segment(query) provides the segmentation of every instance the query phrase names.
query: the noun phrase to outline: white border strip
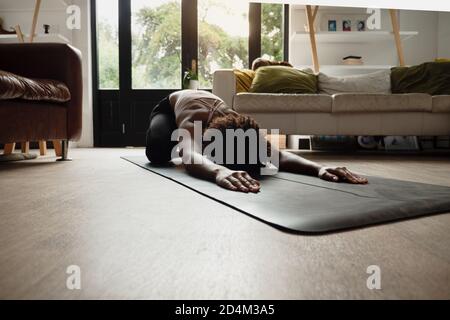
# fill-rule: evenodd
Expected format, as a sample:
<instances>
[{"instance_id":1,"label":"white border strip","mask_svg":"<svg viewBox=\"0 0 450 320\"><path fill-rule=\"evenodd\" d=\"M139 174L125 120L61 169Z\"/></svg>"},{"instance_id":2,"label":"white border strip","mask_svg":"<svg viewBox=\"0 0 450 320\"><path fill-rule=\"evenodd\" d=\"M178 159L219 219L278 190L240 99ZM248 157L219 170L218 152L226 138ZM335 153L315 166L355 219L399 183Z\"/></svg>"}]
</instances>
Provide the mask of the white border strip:
<instances>
[{"instance_id":1,"label":"white border strip","mask_svg":"<svg viewBox=\"0 0 450 320\"><path fill-rule=\"evenodd\" d=\"M450 11L450 0L428 0L424 1L414 0L306 0L261 0L257 1L252 0L249 2L268 3L297 4L304 5L318 5L323 6L346 7L369 8L392 9L414 10L437 11Z\"/></svg>"}]
</instances>

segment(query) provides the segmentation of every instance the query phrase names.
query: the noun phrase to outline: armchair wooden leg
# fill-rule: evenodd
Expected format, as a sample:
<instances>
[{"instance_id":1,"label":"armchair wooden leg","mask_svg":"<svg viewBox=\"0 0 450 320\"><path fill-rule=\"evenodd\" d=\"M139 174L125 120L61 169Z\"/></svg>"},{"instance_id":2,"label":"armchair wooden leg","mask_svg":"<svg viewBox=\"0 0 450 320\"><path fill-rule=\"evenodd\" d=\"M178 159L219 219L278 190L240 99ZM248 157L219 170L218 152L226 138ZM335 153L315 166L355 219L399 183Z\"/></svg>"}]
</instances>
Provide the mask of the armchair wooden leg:
<instances>
[{"instance_id":1,"label":"armchair wooden leg","mask_svg":"<svg viewBox=\"0 0 450 320\"><path fill-rule=\"evenodd\" d=\"M71 161L72 159L68 157L69 141L67 140L62 140L61 143L61 158L57 159L57 161Z\"/></svg>"},{"instance_id":2,"label":"armchair wooden leg","mask_svg":"<svg viewBox=\"0 0 450 320\"><path fill-rule=\"evenodd\" d=\"M40 154L41 156L45 156L47 153L47 145L45 140L41 140L40 142L39 140L39 144Z\"/></svg>"},{"instance_id":3,"label":"armchair wooden leg","mask_svg":"<svg viewBox=\"0 0 450 320\"><path fill-rule=\"evenodd\" d=\"M61 141L59 140L52 140L53 146L55 151L55 155L58 157L62 156L62 152Z\"/></svg>"},{"instance_id":4,"label":"armchair wooden leg","mask_svg":"<svg viewBox=\"0 0 450 320\"><path fill-rule=\"evenodd\" d=\"M21 142L21 152L25 154L28 154L29 153L29 149L30 145L29 141L24 141L26 142Z\"/></svg>"},{"instance_id":5,"label":"armchair wooden leg","mask_svg":"<svg viewBox=\"0 0 450 320\"><path fill-rule=\"evenodd\" d=\"M4 146L4 150L3 154L6 155L8 155L13 153L15 149L15 145L17 144L14 143L8 143L10 144L5 144Z\"/></svg>"}]
</instances>

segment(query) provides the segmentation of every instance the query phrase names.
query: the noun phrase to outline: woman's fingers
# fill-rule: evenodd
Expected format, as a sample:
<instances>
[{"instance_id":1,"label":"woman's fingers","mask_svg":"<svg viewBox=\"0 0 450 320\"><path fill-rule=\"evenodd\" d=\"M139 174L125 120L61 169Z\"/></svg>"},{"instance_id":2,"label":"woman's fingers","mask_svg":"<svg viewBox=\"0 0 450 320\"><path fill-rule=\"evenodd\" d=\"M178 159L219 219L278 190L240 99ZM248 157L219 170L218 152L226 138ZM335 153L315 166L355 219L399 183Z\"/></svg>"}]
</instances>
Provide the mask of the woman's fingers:
<instances>
[{"instance_id":1,"label":"woman's fingers","mask_svg":"<svg viewBox=\"0 0 450 320\"><path fill-rule=\"evenodd\" d=\"M331 168L327 170L329 172L337 176L341 179L350 183L355 184L365 184L368 182L367 179L358 176L350 171L345 167L340 167L336 168Z\"/></svg>"},{"instance_id":2,"label":"woman's fingers","mask_svg":"<svg viewBox=\"0 0 450 320\"><path fill-rule=\"evenodd\" d=\"M239 179L234 177L235 176L231 176L226 179L229 181L236 187L241 191L246 193L250 191L249 190Z\"/></svg>"},{"instance_id":3,"label":"woman's fingers","mask_svg":"<svg viewBox=\"0 0 450 320\"><path fill-rule=\"evenodd\" d=\"M354 179L356 180L358 184L367 184L368 182L368 180L367 179L356 174L352 172L347 169L344 170L347 172L348 176L349 175Z\"/></svg>"},{"instance_id":4,"label":"woman's fingers","mask_svg":"<svg viewBox=\"0 0 450 320\"><path fill-rule=\"evenodd\" d=\"M243 174L245 178L249 181L254 185L259 187L260 186L260 182L259 181L254 179L246 172L243 173Z\"/></svg>"},{"instance_id":5,"label":"woman's fingers","mask_svg":"<svg viewBox=\"0 0 450 320\"><path fill-rule=\"evenodd\" d=\"M251 176L249 180L244 173L239 172L236 174L236 178L239 179L240 182L250 190L248 191L254 192L258 192L260 188L259 184L256 184L251 181ZM248 174L247 175L248 177Z\"/></svg>"},{"instance_id":6,"label":"woman's fingers","mask_svg":"<svg viewBox=\"0 0 450 320\"><path fill-rule=\"evenodd\" d=\"M345 175L346 180L351 183L354 184L363 184L365 179L363 178L361 178L357 175L353 173L346 168L344 167L345 168L340 168L340 169Z\"/></svg>"},{"instance_id":7,"label":"woman's fingers","mask_svg":"<svg viewBox=\"0 0 450 320\"><path fill-rule=\"evenodd\" d=\"M337 176L338 176L339 180L352 182L351 179L352 178L348 176L344 170L346 168L337 167L339 168L330 168L327 170L328 172L333 174Z\"/></svg>"},{"instance_id":8,"label":"woman's fingers","mask_svg":"<svg viewBox=\"0 0 450 320\"><path fill-rule=\"evenodd\" d=\"M244 185L248 188L252 188L253 186L251 182L246 179L243 175L244 174L238 173L237 173L235 177Z\"/></svg>"},{"instance_id":9,"label":"woman's fingers","mask_svg":"<svg viewBox=\"0 0 450 320\"><path fill-rule=\"evenodd\" d=\"M320 178L327 181L333 182L337 182L339 181L339 177L327 171L323 173Z\"/></svg>"},{"instance_id":10,"label":"woman's fingers","mask_svg":"<svg viewBox=\"0 0 450 320\"><path fill-rule=\"evenodd\" d=\"M246 193L251 192L255 193L259 192L260 188L259 182L251 178L246 172L242 171L236 171L226 175L220 176L216 178L216 183L220 186L226 189L234 191L238 191Z\"/></svg>"},{"instance_id":11,"label":"woman's fingers","mask_svg":"<svg viewBox=\"0 0 450 320\"><path fill-rule=\"evenodd\" d=\"M234 191L238 191L238 188L234 186L231 182L225 179L224 179L220 181L219 185L224 188L230 190Z\"/></svg>"},{"instance_id":12,"label":"woman's fingers","mask_svg":"<svg viewBox=\"0 0 450 320\"><path fill-rule=\"evenodd\" d=\"M353 184L358 184L359 182L346 168L342 168L340 169L343 174L345 179L349 182Z\"/></svg>"}]
</instances>

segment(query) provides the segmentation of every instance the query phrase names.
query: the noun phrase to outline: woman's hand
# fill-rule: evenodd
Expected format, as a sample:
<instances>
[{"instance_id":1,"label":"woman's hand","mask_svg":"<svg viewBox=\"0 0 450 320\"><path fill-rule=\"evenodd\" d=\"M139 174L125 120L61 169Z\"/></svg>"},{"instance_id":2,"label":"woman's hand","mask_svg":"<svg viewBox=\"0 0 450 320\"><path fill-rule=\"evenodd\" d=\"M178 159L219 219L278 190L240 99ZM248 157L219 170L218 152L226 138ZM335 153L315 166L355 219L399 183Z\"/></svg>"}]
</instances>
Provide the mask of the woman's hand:
<instances>
[{"instance_id":1,"label":"woman's hand","mask_svg":"<svg viewBox=\"0 0 450 320\"><path fill-rule=\"evenodd\" d=\"M260 188L260 183L256 180L251 177L247 172L243 171L233 171L225 168L218 171L216 175L216 184L224 188L229 190L247 193L250 192L255 193L259 192Z\"/></svg>"},{"instance_id":2,"label":"woman's hand","mask_svg":"<svg viewBox=\"0 0 450 320\"><path fill-rule=\"evenodd\" d=\"M319 178L327 181L334 182L345 182L353 184L368 184L368 179L361 177L354 173L353 173L344 167L324 167L319 170L319 175L318 173Z\"/></svg>"}]
</instances>

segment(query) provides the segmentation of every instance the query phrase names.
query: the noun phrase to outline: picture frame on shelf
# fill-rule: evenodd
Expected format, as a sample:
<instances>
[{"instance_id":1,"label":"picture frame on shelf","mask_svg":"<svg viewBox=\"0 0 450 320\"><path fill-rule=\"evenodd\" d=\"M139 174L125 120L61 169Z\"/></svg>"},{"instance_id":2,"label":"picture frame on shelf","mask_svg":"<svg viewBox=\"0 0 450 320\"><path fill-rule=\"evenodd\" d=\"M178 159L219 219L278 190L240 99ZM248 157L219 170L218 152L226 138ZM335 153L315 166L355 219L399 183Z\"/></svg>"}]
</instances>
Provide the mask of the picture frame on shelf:
<instances>
[{"instance_id":1,"label":"picture frame on shelf","mask_svg":"<svg viewBox=\"0 0 450 320\"><path fill-rule=\"evenodd\" d=\"M328 20L328 31L331 32L336 32L337 30L337 21L335 20Z\"/></svg>"},{"instance_id":2,"label":"picture frame on shelf","mask_svg":"<svg viewBox=\"0 0 450 320\"><path fill-rule=\"evenodd\" d=\"M356 27L357 31L366 31L366 24L365 20L357 20L356 23Z\"/></svg>"},{"instance_id":3,"label":"picture frame on shelf","mask_svg":"<svg viewBox=\"0 0 450 320\"><path fill-rule=\"evenodd\" d=\"M415 151L419 150L419 145L418 140L416 136L385 136L384 139L385 150L388 151Z\"/></svg>"},{"instance_id":4,"label":"picture frame on shelf","mask_svg":"<svg viewBox=\"0 0 450 320\"><path fill-rule=\"evenodd\" d=\"M352 31L352 24L350 19L344 19L342 22L342 30L345 31Z\"/></svg>"}]
</instances>

